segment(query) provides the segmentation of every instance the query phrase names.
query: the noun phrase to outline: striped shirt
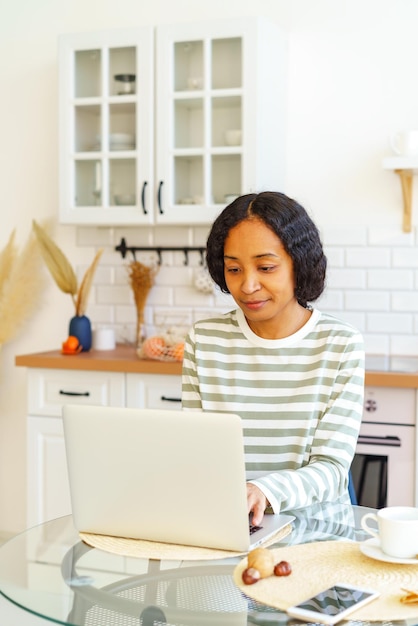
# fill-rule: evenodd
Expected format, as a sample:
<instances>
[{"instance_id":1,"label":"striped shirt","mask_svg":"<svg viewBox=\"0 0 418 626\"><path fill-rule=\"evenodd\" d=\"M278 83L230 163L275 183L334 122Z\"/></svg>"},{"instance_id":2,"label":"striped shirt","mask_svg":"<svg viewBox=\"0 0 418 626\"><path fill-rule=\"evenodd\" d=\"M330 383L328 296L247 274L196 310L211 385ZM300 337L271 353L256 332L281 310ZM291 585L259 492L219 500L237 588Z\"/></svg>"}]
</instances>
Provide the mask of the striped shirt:
<instances>
[{"instance_id":1,"label":"striped shirt","mask_svg":"<svg viewBox=\"0 0 418 626\"><path fill-rule=\"evenodd\" d=\"M347 475L354 453L362 416L364 387L364 350L362 335L348 324L315 309L307 323L290 337L274 340L263 339L251 331L241 310L237 309L221 316L196 322L186 339L182 383L182 406L187 409L199 409L211 412L228 412L240 415L243 425L247 479L254 483L262 490L275 512L300 508L319 502L334 501L347 493Z\"/></svg>"}]
</instances>

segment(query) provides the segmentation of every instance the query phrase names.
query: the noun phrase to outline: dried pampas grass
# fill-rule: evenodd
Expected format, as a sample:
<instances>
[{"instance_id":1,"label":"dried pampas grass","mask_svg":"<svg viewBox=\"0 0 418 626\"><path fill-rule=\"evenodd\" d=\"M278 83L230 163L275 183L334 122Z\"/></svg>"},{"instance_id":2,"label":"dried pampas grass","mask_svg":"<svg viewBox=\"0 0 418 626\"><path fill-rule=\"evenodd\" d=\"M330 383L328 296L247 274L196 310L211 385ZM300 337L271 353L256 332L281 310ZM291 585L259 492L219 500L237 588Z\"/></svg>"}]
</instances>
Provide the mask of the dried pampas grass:
<instances>
[{"instance_id":1,"label":"dried pampas grass","mask_svg":"<svg viewBox=\"0 0 418 626\"><path fill-rule=\"evenodd\" d=\"M65 255L49 236L44 229L33 219L33 228L39 244L42 256L52 276L60 290L71 295L74 299L77 293L78 288L76 275L70 263Z\"/></svg>"},{"instance_id":2,"label":"dried pampas grass","mask_svg":"<svg viewBox=\"0 0 418 626\"><path fill-rule=\"evenodd\" d=\"M142 329L144 322L144 310L147 297L154 283L154 278L158 270L158 267L150 267L138 261L132 261L128 267L129 282L132 288L137 312L137 330L136 334L137 340L137 344L141 344L143 339L142 334Z\"/></svg>"},{"instance_id":3,"label":"dried pampas grass","mask_svg":"<svg viewBox=\"0 0 418 626\"><path fill-rule=\"evenodd\" d=\"M71 295L72 299L74 303L76 316L81 316L85 314L88 299L93 279L98 263L103 252L103 249L99 249L96 253L93 261L86 271L79 287L76 275L70 263L65 255L40 225L34 219L33 227L39 246L41 254L52 276L60 290Z\"/></svg>"},{"instance_id":4,"label":"dried pampas grass","mask_svg":"<svg viewBox=\"0 0 418 626\"><path fill-rule=\"evenodd\" d=\"M19 252L15 243L15 231L13 231L4 249L0 253L0 346L15 337L23 324L35 310L39 302L45 282L41 269L42 265L42 260L37 247L37 242L31 234L21 252Z\"/></svg>"}]
</instances>

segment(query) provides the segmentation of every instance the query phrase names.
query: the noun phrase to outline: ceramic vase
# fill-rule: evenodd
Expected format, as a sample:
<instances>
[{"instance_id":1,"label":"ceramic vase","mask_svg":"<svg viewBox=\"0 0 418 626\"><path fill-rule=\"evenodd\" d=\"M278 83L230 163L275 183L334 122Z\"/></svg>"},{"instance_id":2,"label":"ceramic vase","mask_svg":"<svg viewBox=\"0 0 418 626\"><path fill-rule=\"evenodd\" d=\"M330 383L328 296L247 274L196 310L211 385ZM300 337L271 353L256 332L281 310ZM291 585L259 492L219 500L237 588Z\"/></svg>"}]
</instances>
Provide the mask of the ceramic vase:
<instances>
[{"instance_id":1,"label":"ceramic vase","mask_svg":"<svg viewBox=\"0 0 418 626\"><path fill-rule=\"evenodd\" d=\"M91 347L92 343L92 336L91 323L89 318L84 315L80 316L75 316L70 320L69 329L69 335L76 336L79 342L82 347L82 351L89 351Z\"/></svg>"}]
</instances>

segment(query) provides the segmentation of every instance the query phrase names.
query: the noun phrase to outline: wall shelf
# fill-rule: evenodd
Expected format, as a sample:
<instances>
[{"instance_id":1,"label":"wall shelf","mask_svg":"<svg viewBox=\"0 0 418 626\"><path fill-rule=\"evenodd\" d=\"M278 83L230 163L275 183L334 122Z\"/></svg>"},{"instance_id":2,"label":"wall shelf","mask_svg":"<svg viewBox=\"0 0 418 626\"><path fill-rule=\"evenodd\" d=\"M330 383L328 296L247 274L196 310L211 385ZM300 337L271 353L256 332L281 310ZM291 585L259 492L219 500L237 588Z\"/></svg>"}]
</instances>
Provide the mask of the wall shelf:
<instances>
[{"instance_id":1,"label":"wall shelf","mask_svg":"<svg viewBox=\"0 0 418 626\"><path fill-rule=\"evenodd\" d=\"M383 159L383 168L386 169L392 170L400 177L403 200L403 232L412 232L412 203L413 181L413 176L418 174L418 156L411 157L401 156L394 156Z\"/></svg>"},{"instance_id":2,"label":"wall shelf","mask_svg":"<svg viewBox=\"0 0 418 626\"><path fill-rule=\"evenodd\" d=\"M153 246L128 246L124 237L122 238L120 244L115 247L115 251L120 252L123 259L126 257L127 252L130 252L133 256L134 260L136 260L135 252L152 251L157 253L158 257L158 264L161 265L162 261L162 253L166 251L178 251L183 252L185 258L183 263L188 266L189 256L189 252L196 251L200 253L201 258L200 263L204 266L205 259L204 254L207 248L203 247L177 246L179 247Z\"/></svg>"}]
</instances>

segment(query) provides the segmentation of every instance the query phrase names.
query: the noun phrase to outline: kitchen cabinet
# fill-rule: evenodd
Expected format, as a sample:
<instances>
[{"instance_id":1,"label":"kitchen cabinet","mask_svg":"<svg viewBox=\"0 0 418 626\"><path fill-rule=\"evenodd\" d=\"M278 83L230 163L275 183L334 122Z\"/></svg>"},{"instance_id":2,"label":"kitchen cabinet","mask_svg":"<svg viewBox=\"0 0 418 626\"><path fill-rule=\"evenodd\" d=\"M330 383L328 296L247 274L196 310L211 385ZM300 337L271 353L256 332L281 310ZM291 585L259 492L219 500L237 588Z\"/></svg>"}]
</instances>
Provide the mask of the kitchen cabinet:
<instances>
[{"instance_id":1,"label":"kitchen cabinet","mask_svg":"<svg viewBox=\"0 0 418 626\"><path fill-rule=\"evenodd\" d=\"M209 224L232 198L246 192L282 189L284 179L285 78L286 53L283 33L274 25L261 17L158 26L149 28L68 35L60 37L60 219L62 223L89 224Z\"/></svg>"},{"instance_id":2,"label":"kitchen cabinet","mask_svg":"<svg viewBox=\"0 0 418 626\"><path fill-rule=\"evenodd\" d=\"M180 404L178 400L181 396L181 376L76 370L72 371L38 368L30 368L28 372L27 464L27 523L29 527L71 513L65 446L61 414L63 403L90 404L108 406L126 406L147 408L179 408Z\"/></svg>"},{"instance_id":3,"label":"kitchen cabinet","mask_svg":"<svg viewBox=\"0 0 418 626\"><path fill-rule=\"evenodd\" d=\"M127 406L134 408L145 408L171 410L181 409L181 376L163 376L151 374L147 374L139 376L135 374L126 373Z\"/></svg>"},{"instance_id":4,"label":"kitchen cabinet","mask_svg":"<svg viewBox=\"0 0 418 626\"><path fill-rule=\"evenodd\" d=\"M98 224L148 223L153 220L146 208L153 183L153 100L154 68L153 55L154 37L152 27L66 35L59 39L59 96L60 218L61 223Z\"/></svg>"}]
</instances>

